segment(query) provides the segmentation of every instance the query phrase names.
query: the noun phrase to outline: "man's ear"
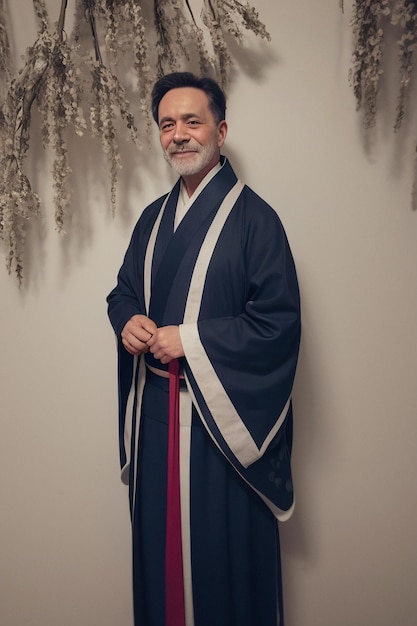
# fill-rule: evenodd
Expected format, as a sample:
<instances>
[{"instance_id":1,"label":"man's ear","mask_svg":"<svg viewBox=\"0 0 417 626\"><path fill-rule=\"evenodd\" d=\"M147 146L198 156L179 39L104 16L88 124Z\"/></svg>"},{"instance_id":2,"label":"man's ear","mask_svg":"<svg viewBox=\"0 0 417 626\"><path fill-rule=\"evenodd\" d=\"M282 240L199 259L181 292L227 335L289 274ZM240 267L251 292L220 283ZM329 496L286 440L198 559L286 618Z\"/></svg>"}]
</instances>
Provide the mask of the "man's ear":
<instances>
[{"instance_id":1,"label":"man's ear","mask_svg":"<svg viewBox=\"0 0 417 626\"><path fill-rule=\"evenodd\" d=\"M219 124L217 128L218 138L218 146L220 149L223 145L225 141L227 135L228 125L227 127L227 122L223 119Z\"/></svg>"}]
</instances>

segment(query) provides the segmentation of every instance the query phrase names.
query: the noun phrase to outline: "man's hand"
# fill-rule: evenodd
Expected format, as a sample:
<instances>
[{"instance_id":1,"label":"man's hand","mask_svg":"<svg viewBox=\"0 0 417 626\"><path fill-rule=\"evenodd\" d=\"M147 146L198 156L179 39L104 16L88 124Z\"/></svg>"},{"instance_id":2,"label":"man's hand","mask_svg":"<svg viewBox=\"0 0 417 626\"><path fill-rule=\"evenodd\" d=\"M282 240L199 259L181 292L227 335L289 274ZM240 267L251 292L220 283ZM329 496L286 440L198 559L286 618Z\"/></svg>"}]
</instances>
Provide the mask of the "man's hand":
<instances>
[{"instance_id":1,"label":"man's hand","mask_svg":"<svg viewBox=\"0 0 417 626\"><path fill-rule=\"evenodd\" d=\"M147 343L151 338L157 329L155 323L147 317L143 315L137 314L132 317L126 324L123 329L121 335L123 345L128 352L133 355L139 355L148 352L149 348Z\"/></svg>"},{"instance_id":2,"label":"man's hand","mask_svg":"<svg viewBox=\"0 0 417 626\"><path fill-rule=\"evenodd\" d=\"M168 364L172 359L183 357L184 353L178 326L164 326L156 329L151 338L147 341L150 351L156 359L160 360L164 364Z\"/></svg>"}]
</instances>

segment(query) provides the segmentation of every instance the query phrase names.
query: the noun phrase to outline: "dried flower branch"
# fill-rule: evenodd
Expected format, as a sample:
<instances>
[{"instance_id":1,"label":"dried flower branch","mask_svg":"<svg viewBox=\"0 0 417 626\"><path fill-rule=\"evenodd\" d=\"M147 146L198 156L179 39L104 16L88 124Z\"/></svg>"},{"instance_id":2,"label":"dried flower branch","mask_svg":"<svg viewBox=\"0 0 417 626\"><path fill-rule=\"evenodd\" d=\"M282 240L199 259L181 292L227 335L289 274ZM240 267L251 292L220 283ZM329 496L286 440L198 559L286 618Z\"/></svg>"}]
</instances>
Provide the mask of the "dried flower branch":
<instances>
[{"instance_id":1,"label":"dried flower branch","mask_svg":"<svg viewBox=\"0 0 417 626\"><path fill-rule=\"evenodd\" d=\"M210 56L204 40L204 34L201 28L198 26L192 10L189 1L185 0L185 2L189 15L191 19L189 39L195 45L199 58L199 64L201 75L209 75L211 67L214 64Z\"/></svg>"},{"instance_id":2,"label":"dried flower branch","mask_svg":"<svg viewBox=\"0 0 417 626\"><path fill-rule=\"evenodd\" d=\"M8 22L4 4L4 0L0 0L0 103L3 102L5 94L10 83L11 79L11 57L10 44L8 34Z\"/></svg>"},{"instance_id":3,"label":"dried flower branch","mask_svg":"<svg viewBox=\"0 0 417 626\"><path fill-rule=\"evenodd\" d=\"M77 135L82 135L86 128L86 124L81 108L82 88L80 76L80 69L76 65L74 60L75 48L67 44L64 29L67 0L61 0L61 10L56 30L50 37L49 65L43 77L37 96L37 104L41 119L42 142L44 146L52 145L54 152L54 161L52 170L54 183L55 221L58 231L63 230L65 212L69 205L70 199L70 192L68 179L71 169L69 164L67 143L64 136L66 129L73 127Z\"/></svg>"},{"instance_id":4,"label":"dried flower branch","mask_svg":"<svg viewBox=\"0 0 417 626\"><path fill-rule=\"evenodd\" d=\"M209 31L215 55L215 59L216 71L219 77L222 86L226 86L229 73L232 63L232 59L228 49L225 37L225 32L230 35L240 44L243 39L243 35L240 26L242 26L247 30L251 31L256 35L265 39L270 40L270 36L264 25L259 19L258 14L255 9L247 3L243 4L236 0L204 0L202 12L202 16L203 22ZM237 20L238 15L240 18L240 25Z\"/></svg>"},{"instance_id":5,"label":"dried flower branch","mask_svg":"<svg viewBox=\"0 0 417 626\"><path fill-rule=\"evenodd\" d=\"M29 148L32 106L36 104L40 117L43 147L51 146L54 156L52 171L53 177L56 228L63 231L70 199L69 176L71 172L66 132L71 128L79 135L88 130L99 139L109 162L112 212L116 207L116 191L120 161L118 141L118 117L125 123L133 140L137 141L138 132L124 87L118 77L119 70L126 72L128 63L136 71L139 107L148 130L151 125L149 103L153 82L158 75L181 68L183 64L192 61L197 51L201 73L210 74L214 71L224 86L232 61L227 44L227 38L242 42L242 27L262 38L270 38L254 7L236 0L203 0L202 20L210 34L213 56L208 53L203 30L196 22L189 0L153 0L153 34L142 13L144 0L76 0L76 20L70 45L64 30L67 0L61 0L59 19L56 25L51 26L44 0L32 0L39 26L35 43L27 50L23 68L11 79L9 40L7 34L4 0L0 0L0 79L8 88L0 97L0 235L7 247L7 269L14 269L20 282L23 276L23 254L28 220L39 213L40 201L23 169ZM91 31L88 41L94 54L81 54L81 23ZM84 118L82 106L89 99L89 126Z\"/></svg>"},{"instance_id":6,"label":"dried flower branch","mask_svg":"<svg viewBox=\"0 0 417 626\"><path fill-rule=\"evenodd\" d=\"M232 59L227 46L221 24L218 8L218 4L216 0L204 0L202 12L202 16L203 22L209 31L214 52L215 58L216 73L219 77L219 81L224 88L227 84L227 80L232 63Z\"/></svg>"},{"instance_id":7,"label":"dried flower branch","mask_svg":"<svg viewBox=\"0 0 417 626\"><path fill-rule=\"evenodd\" d=\"M251 6L247 3L243 4L237 0L223 0L221 10L222 24L223 22L223 17L227 28L232 35L240 42L243 38L240 28L236 25L236 20L231 19L233 13L240 16L241 22L245 29L251 31L257 36L263 39L270 41L271 39L270 35L267 31L265 26L259 19L259 15L255 8Z\"/></svg>"},{"instance_id":8,"label":"dried flower branch","mask_svg":"<svg viewBox=\"0 0 417 626\"><path fill-rule=\"evenodd\" d=\"M12 81L2 109L3 140L0 150L0 235L7 245L6 265L9 273L14 269L20 283L23 277L23 253L26 235L26 223L31 215L39 215L39 197L32 189L28 178L22 169L29 147L29 132L32 106L49 63L50 39L43 3L38 0L34 0L35 9L40 21L40 29L37 40L27 53L25 66Z\"/></svg>"},{"instance_id":9,"label":"dried flower branch","mask_svg":"<svg viewBox=\"0 0 417 626\"><path fill-rule=\"evenodd\" d=\"M393 27L401 33L397 42L400 69L399 82L399 89L394 127L395 131L399 130L405 115L410 85L412 80L415 51L417 47L417 0L355 0L353 7L352 28L354 36L354 46L352 62L352 67L349 74L357 104L357 108L362 110L364 115L363 119L365 128L371 127L375 124L379 83L383 70L382 59L388 31Z\"/></svg>"},{"instance_id":10,"label":"dried flower branch","mask_svg":"<svg viewBox=\"0 0 417 626\"><path fill-rule=\"evenodd\" d=\"M179 69L183 61L189 62L192 52L196 51L198 55L200 70L202 74L208 74L213 64L204 41L204 33L198 26L189 2L180 0L154 0L154 22L157 35L157 75L160 76L167 72Z\"/></svg>"},{"instance_id":11,"label":"dried flower branch","mask_svg":"<svg viewBox=\"0 0 417 626\"><path fill-rule=\"evenodd\" d=\"M149 58L149 48L146 27L139 2L130 0L124 0L121 9L120 14L125 24L129 25L131 31L124 42L125 48L129 45L133 45L133 65L136 72L140 109L146 121L146 130L150 131L151 117L149 106L150 95L153 84L153 80Z\"/></svg>"},{"instance_id":12,"label":"dried flower branch","mask_svg":"<svg viewBox=\"0 0 417 626\"><path fill-rule=\"evenodd\" d=\"M3 109L5 136L4 147L1 153L2 175L0 186L1 229L9 247L7 266L9 272L14 264L19 280L22 280L22 256L25 240L26 224L31 215L39 215L39 196L32 190L29 180L24 172L24 164L29 148L29 136L32 105L36 101L41 120L42 139L44 146L51 145L54 150L53 176L55 193L55 220L58 230L63 230L64 214L69 202L68 176L70 172L67 147L63 130L72 125L80 135L86 127L80 107L81 93L79 73L71 57L72 52L64 41L64 23L67 0L62 0L60 17L56 29L51 30L44 0L34 0L34 8L40 24L38 37L34 45L27 50L25 65L11 84Z\"/></svg>"},{"instance_id":13,"label":"dried flower branch","mask_svg":"<svg viewBox=\"0 0 417 626\"><path fill-rule=\"evenodd\" d=\"M154 24L157 37L156 47L157 53L157 75L160 76L166 73L177 69L178 58L175 52L175 42L170 30L170 22L169 10L170 4L169 0L154 0Z\"/></svg>"},{"instance_id":14,"label":"dried flower branch","mask_svg":"<svg viewBox=\"0 0 417 626\"><path fill-rule=\"evenodd\" d=\"M112 210L114 214L116 207L116 194L118 175L118 171L121 167L115 120L117 108L131 133L132 138L136 143L137 137L137 129L132 115L129 110L129 103L126 97L125 90L115 75L101 63L97 62L91 67L93 100L90 109L90 118L92 134L100 139L104 151L108 159L110 167L111 196Z\"/></svg>"},{"instance_id":15,"label":"dried flower branch","mask_svg":"<svg viewBox=\"0 0 417 626\"><path fill-rule=\"evenodd\" d=\"M393 8L391 21L393 25L399 25L403 30L402 35L398 42L399 50L400 74L400 82L394 129L398 131L404 118L412 75L414 58L414 54L417 46L417 2L414 0L398 0L397 4Z\"/></svg>"},{"instance_id":16,"label":"dried flower branch","mask_svg":"<svg viewBox=\"0 0 417 626\"><path fill-rule=\"evenodd\" d=\"M366 129L375 124L377 105L377 100L380 77L383 72L382 59L385 45L391 34L396 36L398 48L399 70L399 82L396 111L394 126L394 132L399 130L406 115L415 62L415 52L417 48L417 0L355 0L353 8L352 27L354 35L354 45L352 67L349 74L357 104L357 108L363 110L363 121ZM416 161L412 200L413 208L417 208L417 161ZM341 7L343 11L343 1Z\"/></svg>"},{"instance_id":17,"label":"dried flower branch","mask_svg":"<svg viewBox=\"0 0 417 626\"><path fill-rule=\"evenodd\" d=\"M105 37L104 41L113 73L117 71L120 58L124 58L130 53L137 78L137 86L140 108L146 122L146 130L149 130L151 118L148 104L153 82L153 77L149 60L149 48L147 32L139 0L90 0L86 0L90 7L90 13L105 20Z\"/></svg>"},{"instance_id":18,"label":"dried flower branch","mask_svg":"<svg viewBox=\"0 0 417 626\"><path fill-rule=\"evenodd\" d=\"M89 20L96 53L96 62L91 64L92 92L93 99L90 108L90 121L93 136L99 138L110 165L111 202L113 215L116 208L116 196L118 172L121 166L115 121L116 115L116 109L118 109L121 119L124 120L130 132L133 141L137 142L137 128L132 114L129 109L130 105L126 97L126 91L118 79L102 62L93 7L91 3L86 12Z\"/></svg>"},{"instance_id":19,"label":"dried flower branch","mask_svg":"<svg viewBox=\"0 0 417 626\"><path fill-rule=\"evenodd\" d=\"M384 20L390 13L389 0L356 0L353 7L352 29L355 39L352 64L352 68L349 75L356 100L358 109L362 109L364 113L364 125L367 129L375 124L377 96L380 78L383 71L381 67L381 61L383 50Z\"/></svg>"}]
</instances>

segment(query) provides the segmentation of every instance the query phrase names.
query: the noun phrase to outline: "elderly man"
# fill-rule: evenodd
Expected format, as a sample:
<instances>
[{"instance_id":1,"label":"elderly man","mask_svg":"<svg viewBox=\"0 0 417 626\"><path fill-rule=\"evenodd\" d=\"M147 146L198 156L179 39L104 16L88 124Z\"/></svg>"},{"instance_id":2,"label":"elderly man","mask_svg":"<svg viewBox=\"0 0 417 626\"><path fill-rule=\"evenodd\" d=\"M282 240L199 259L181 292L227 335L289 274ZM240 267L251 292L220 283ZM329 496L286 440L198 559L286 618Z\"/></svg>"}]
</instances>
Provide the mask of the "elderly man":
<instances>
[{"instance_id":1,"label":"elderly man","mask_svg":"<svg viewBox=\"0 0 417 626\"><path fill-rule=\"evenodd\" d=\"M152 108L165 158L180 176L172 191L146 207L136 226L114 289L108 297L109 316L118 339L119 377L120 449L123 479L129 484L133 537L133 576L135 625L145 626L283 626L278 520L286 520L292 512L293 498L290 464L292 437L291 395L298 354L300 334L299 294L294 263L283 227L275 211L237 178L228 160L220 154L227 132L225 95L214 80L179 71L159 79L153 89Z\"/></svg>"}]
</instances>

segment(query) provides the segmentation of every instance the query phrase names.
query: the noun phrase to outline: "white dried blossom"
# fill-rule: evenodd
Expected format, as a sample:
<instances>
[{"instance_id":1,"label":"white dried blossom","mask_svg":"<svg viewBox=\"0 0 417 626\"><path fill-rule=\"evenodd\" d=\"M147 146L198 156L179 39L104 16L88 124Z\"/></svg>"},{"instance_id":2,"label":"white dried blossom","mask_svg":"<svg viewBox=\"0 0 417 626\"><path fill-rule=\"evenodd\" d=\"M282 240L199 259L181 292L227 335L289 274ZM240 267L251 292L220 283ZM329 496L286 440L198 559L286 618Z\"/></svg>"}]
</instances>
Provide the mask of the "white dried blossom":
<instances>
[{"instance_id":1,"label":"white dried blossom","mask_svg":"<svg viewBox=\"0 0 417 626\"><path fill-rule=\"evenodd\" d=\"M29 147L31 108L44 75L48 67L48 39L45 32L41 32L36 42L27 52L25 66L11 82L2 110L2 141L0 145L0 235L7 247L6 260L8 272L15 271L20 282L23 276L23 253L25 244L27 220L33 215L39 215L39 197L32 189L30 182L24 171L24 163Z\"/></svg>"},{"instance_id":2,"label":"white dried blossom","mask_svg":"<svg viewBox=\"0 0 417 626\"><path fill-rule=\"evenodd\" d=\"M54 184L55 220L58 231L64 230L64 216L70 201L70 192L68 178L71 171L69 163L67 144L65 138L66 129L73 128L77 135L82 135L87 126L80 106L82 94L80 72L74 61L74 48L69 46L66 42L60 39L60 34L56 33L52 37L49 65L37 95L37 104L41 119L41 133L44 146L50 145L54 150L53 176Z\"/></svg>"},{"instance_id":3,"label":"white dried blossom","mask_svg":"<svg viewBox=\"0 0 417 626\"><path fill-rule=\"evenodd\" d=\"M186 36L188 41L187 46L193 45L198 55L199 65L200 71L202 75L206 75L210 74L212 68L215 64L213 59L211 58L205 42L204 33L202 29L198 25L193 13L192 9L188 0L186 0L185 3L188 11L187 16L187 20L183 21L183 23L187 24L187 31Z\"/></svg>"},{"instance_id":4,"label":"white dried blossom","mask_svg":"<svg viewBox=\"0 0 417 626\"><path fill-rule=\"evenodd\" d=\"M121 48L125 54L130 48L133 55L133 67L135 71L137 79L137 87L139 104L142 115L145 121L145 129L149 134L151 123L151 118L150 109L148 104L153 84L153 74L150 62L150 53L148 41L147 26L145 22L140 4L137 0L118 0L120 18L123 22L124 26L125 38L122 42Z\"/></svg>"},{"instance_id":5,"label":"white dried blossom","mask_svg":"<svg viewBox=\"0 0 417 626\"><path fill-rule=\"evenodd\" d=\"M391 14L390 0L355 0L353 7L352 28L354 36L354 47L351 70L349 76L352 85L358 108L363 110L363 122L366 129L375 125L378 92L380 77L383 72L381 63L383 51L384 37L384 29L386 25L387 17Z\"/></svg>"},{"instance_id":6,"label":"white dried blossom","mask_svg":"<svg viewBox=\"0 0 417 626\"><path fill-rule=\"evenodd\" d=\"M415 57L417 46L417 0L354 0L351 24L354 36L352 62L352 66L349 74L358 109L362 110L365 129L376 124L377 100L380 78L383 72L383 55L391 52L395 47L386 45L395 39L398 46L399 72L398 94L394 125L394 132L399 130L405 117L414 73ZM414 180L412 192L412 207L417 210L417 158L414 165ZM343 1L340 4L343 11Z\"/></svg>"},{"instance_id":7,"label":"white dried blossom","mask_svg":"<svg viewBox=\"0 0 417 626\"><path fill-rule=\"evenodd\" d=\"M166 73L177 70L179 66L179 56L176 49L176 43L172 27L173 22L170 16L170 8L171 4L170 0L154 0L154 25L156 33L157 69L157 75L160 76Z\"/></svg>"},{"instance_id":8,"label":"white dried blossom","mask_svg":"<svg viewBox=\"0 0 417 626\"><path fill-rule=\"evenodd\" d=\"M232 37L238 44L242 43L244 36L241 27L268 41L271 39L264 24L259 19L258 12L248 3L242 3L237 0L204 0L202 12L202 17L204 25L208 28L210 34L215 57L216 71L223 86L227 84L228 75L229 75L232 63L232 58L229 51L225 34Z\"/></svg>"},{"instance_id":9,"label":"white dried blossom","mask_svg":"<svg viewBox=\"0 0 417 626\"><path fill-rule=\"evenodd\" d=\"M10 43L8 33L8 17L5 10L4 0L0 0L0 106L3 101L8 87L10 83L12 70L11 65L11 58Z\"/></svg>"},{"instance_id":10,"label":"white dried blossom","mask_svg":"<svg viewBox=\"0 0 417 626\"><path fill-rule=\"evenodd\" d=\"M392 40L392 35L397 37L399 64L399 89L394 127L395 131L399 130L406 112L406 107L413 75L415 52L417 45L417 0L356 0L353 5L352 22L352 28L354 36L352 66L349 74L357 104L357 108L363 110L363 121L366 128L375 124L380 78L383 72L383 55L387 48L386 42Z\"/></svg>"},{"instance_id":11,"label":"white dried blossom","mask_svg":"<svg viewBox=\"0 0 417 626\"><path fill-rule=\"evenodd\" d=\"M204 0L202 12L202 20L209 32L214 53L215 61L215 70L221 84L224 88L226 86L229 73L232 63L232 58L230 54L226 43L219 13L219 6L221 7L222 3L215 0Z\"/></svg>"},{"instance_id":12,"label":"white dried blossom","mask_svg":"<svg viewBox=\"0 0 417 626\"><path fill-rule=\"evenodd\" d=\"M393 25L401 27L401 36L398 41L399 51L400 75L400 80L399 91L394 128L398 132L405 115L407 102L413 71L415 53L417 46L417 3L413 0L397 0L392 12L391 21Z\"/></svg>"},{"instance_id":13,"label":"white dried blossom","mask_svg":"<svg viewBox=\"0 0 417 626\"><path fill-rule=\"evenodd\" d=\"M129 105L124 88L116 76L102 64L97 62L91 66L92 86L92 101L90 107L90 121L93 136L99 138L109 163L110 170L111 200L113 214L116 208L116 194L118 175L118 171L121 167L115 120L118 114L125 123L133 140L137 142L137 128L132 114L129 109Z\"/></svg>"},{"instance_id":14,"label":"white dried blossom","mask_svg":"<svg viewBox=\"0 0 417 626\"><path fill-rule=\"evenodd\" d=\"M240 5L243 9L239 11L242 17L244 27L252 32L257 36L268 41L271 41L271 37L270 33L266 30L266 26L259 20L259 15L257 11L247 3L244 5Z\"/></svg>"}]
</instances>

